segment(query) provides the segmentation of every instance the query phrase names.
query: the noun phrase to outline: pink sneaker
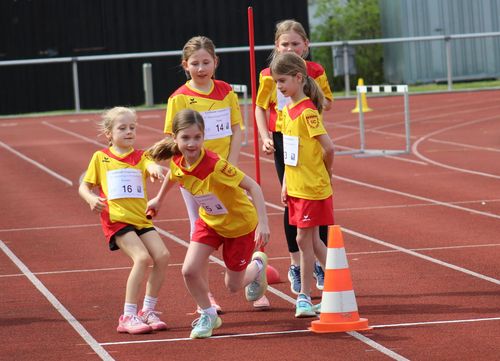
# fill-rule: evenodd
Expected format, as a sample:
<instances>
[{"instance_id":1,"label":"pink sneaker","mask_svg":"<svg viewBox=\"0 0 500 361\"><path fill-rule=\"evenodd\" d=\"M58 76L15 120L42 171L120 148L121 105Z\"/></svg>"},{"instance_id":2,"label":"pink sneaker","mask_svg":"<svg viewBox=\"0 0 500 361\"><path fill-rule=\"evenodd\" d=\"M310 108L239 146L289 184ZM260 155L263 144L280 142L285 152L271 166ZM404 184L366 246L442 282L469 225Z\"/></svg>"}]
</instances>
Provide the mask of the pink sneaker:
<instances>
[{"instance_id":1,"label":"pink sneaker","mask_svg":"<svg viewBox=\"0 0 500 361\"><path fill-rule=\"evenodd\" d=\"M117 328L117 332L123 333L136 334L141 334L148 333L152 331L152 327L143 322L139 317L135 315L130 315L126 316L122 314L119 319L119 324Z\"/></svg>"},{"instance_id":2,"label":"pink sneaker","mask_svg":"<svg viewBox=\"0 0 500 361\"><path fill-rule=\"evenodd\" d=\"M158 316L161 313L153 310L143 311L142 310L138 312L138 316L143 322L151 327L153 331L164 330L168 329L166 323L161 320Z\"/></svg>"},{"instance_id":3,"label":"pink sneaker","mask_svg":"<svg viewBox=\"0 0 500 361\"><path fill-rule=\"evenodd\" d=\"M218 314L222 314L223 312L221 307L215 299L212 293L210 291L208 294L209 299L211 303L211 306L215 307L216 310ZM202 311L200 307L198 305L197 308L196 312L200 314L202 313Z\"/></svg>"}]
</instances>

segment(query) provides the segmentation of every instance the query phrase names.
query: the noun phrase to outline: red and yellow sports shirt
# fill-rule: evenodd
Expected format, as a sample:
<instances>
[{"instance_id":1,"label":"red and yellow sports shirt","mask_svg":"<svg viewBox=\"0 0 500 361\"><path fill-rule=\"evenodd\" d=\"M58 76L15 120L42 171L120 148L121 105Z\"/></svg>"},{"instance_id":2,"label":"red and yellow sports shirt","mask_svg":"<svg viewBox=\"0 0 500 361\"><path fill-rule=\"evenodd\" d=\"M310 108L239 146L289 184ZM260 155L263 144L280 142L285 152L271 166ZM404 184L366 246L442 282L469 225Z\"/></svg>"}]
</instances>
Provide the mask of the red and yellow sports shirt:
<instances>
[{"instance_id":1,"label":"red and yellow sports shirt","mask_svg":"<svg viewBox=\"0 0 500 361\"><path fill-rule=\"evenodd\" d=\"M168 100L164 131L167 135L172 133L172 125L175 114L181 110L186 108L198 111L202 114L205 124L205 139L204 146L208 149L220 155L225 159L229 156L231 137L231 126L238 124L242 125L242 118L237 96L234 92L229 84L219 80L213 80L212 86L209 92L205 93L193 88L187 82L173 93Z\"/></svg>"},{"instance_id":2,"label":"red and yellow sports shirt","mask_svg":"<svg viewBox=\"0 0 500 361\"><path fill-rule=\"evenodd\" d=\"M266 68L260 72L259 81L259 87L256 99L256 105L266 110L269 109L270 113L268 123L268 129L273 132L281 132L281 118L282 106L280 106L278 97L276 84L271 75L270 68ZM330 88L326 74L323 68L320 64L310 61L306 61L308 75L314 79L321 89L325 97L330 100L333 100L333 94Z\"/></svg>"},{"instance_id":3,"label":"red and yellow sports shirt","mask_svg":"<svg viewBox=\"0 0 500 361\"><path fill-rule=\"evenodd\" d=\"M154 161L147 158L142 150L132 150L128 153L120 155L114 152L112 148L96 151L93 155L85 175L83 181L100 187L100 196L107 198L106 202L108 206L101 214L101 221L105 224L111 224L117 222L129 224L139 229L153 226L152 222L146 218L145 212L147 205L146 180L148 173L147 166Z\"/></svg>"},{"instance_id":4,"label":"red and yellow sports shirt","mask_svg":"<svg viewBox=\"0 0 500 361\"><path fill-rule=\"evenodd\" d=\"M298 138L298 157L296 166L285 164L285 171L287 194L293 197L312 200L320 200L325 199L333 194L329 175L323 160L323 149L320 143L315 137L327 133L323 125L322 118L312 101L307 96L298 102L287 106L283 110L283 136L290 136Z\"/></svg>"},{"instance_id":5,"label":"red and yellow sports shirt","mask_svg":"<svg viewBox=\"0 0 500 361\"><path fill-rule=\"evenodd\" d=\"M243 236L251 232L256 228L258 221L256 209L244 191L239 185L245 176L243 172L216 154L208 150L202 150L200 157L190 168L183 167L183 157L179 155L173 157L170 163L171 179L178 182L193 195L198 204L200 204L199 213L201 219L223 237L232 238Z\"/></svg>"}]
</instances>

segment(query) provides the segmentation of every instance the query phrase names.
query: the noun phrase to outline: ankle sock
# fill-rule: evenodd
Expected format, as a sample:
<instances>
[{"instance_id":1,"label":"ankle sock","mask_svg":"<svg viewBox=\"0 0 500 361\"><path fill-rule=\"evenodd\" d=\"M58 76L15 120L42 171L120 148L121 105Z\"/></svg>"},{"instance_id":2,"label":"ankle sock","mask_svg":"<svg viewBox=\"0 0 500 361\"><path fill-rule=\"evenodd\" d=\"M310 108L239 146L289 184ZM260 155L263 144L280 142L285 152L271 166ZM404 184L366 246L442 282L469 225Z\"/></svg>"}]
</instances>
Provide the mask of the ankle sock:
<instances>
[{"instance_id":1,"label":"ankle sock","mask_svg":"<svg viewBox=\"0 0 500 361\"><path fill-rule=\"evenodd\" d=\"M153 310L155 309L158 299L154 297L146 295L144 299L144 301L142 311Z\"/></svg>"},{"instance_id":2,"label":"ankle sock","mask_svg":"<svg viewBox=\"0 0 500 361\"><path fill-rule=\"evenodd\" d=\"M124 312L123 312L125 316L128 316L137 315L137 305L135 304L125 303L124 306Z\"/></svg>"}]
</instances>

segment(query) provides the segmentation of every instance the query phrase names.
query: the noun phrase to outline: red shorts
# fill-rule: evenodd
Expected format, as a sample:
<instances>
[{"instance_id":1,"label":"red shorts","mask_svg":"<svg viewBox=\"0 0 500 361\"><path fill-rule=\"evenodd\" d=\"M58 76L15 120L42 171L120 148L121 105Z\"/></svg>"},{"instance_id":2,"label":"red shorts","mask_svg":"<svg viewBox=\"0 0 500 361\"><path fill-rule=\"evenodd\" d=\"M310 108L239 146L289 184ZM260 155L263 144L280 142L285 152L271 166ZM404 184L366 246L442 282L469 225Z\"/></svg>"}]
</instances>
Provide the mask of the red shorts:
<instances>
[{"instance_id":1,"label":"red shorts","mask_svg":"<svg viewBox=\"0 0 500 361\"><path fill-rule=\"evenodd\" d=\"M213 247L214 249L218 249L220 245L223 245L223 259L227 268L232 271L239 272L244 271L250 261L255 248L255 244L254 240L255 234L255 230L245 235L234 238L227 238L220 235L212 228L207 225L201 218L198 218L195 223L195 229L191 241L201 243Z\"/></svg>"},{"instance_id":2,"label":"red shorts","mask_svg":"<svg viewBox=\"0 0 500 361\"><path fill-rule=\"evenodd\" d=\"M331 196L323 200L310 200L287 196L287 202L289 210L289 224L301 228L306 228L324 225L330 225L334 224L333 207L333 197Z\"/></svg>"}]
</instances>

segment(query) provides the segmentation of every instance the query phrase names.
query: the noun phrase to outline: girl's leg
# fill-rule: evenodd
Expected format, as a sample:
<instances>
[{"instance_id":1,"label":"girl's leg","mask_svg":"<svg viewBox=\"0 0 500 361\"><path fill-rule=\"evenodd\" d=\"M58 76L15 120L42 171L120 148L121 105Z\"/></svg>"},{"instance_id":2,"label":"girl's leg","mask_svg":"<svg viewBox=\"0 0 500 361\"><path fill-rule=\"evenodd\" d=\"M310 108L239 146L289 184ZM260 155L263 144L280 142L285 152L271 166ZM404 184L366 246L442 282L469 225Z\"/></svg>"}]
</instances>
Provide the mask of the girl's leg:
<instances>
[{"instance_id":1,"label":"girl's leg","mask_svg":"<svg viewBox=\"0 0 500 361\"><path fill-rule=\"evenodd\" d=\"M149 252L140 238L135 232L131 231L119 236L115 236L116 243L123 252L132 259L133 265L127 281L125 303L133 304L137 305L141 284L151 260Z\"/></svg>"},{"instance_id":2,"label":"girl's leg","mask_svg":"<svg viewBox=\"0 0 500 361\"><path fill-rule=\"evenodd\" d=\"M213 247L197 242L190 242L182 268L182 272L187 289L200 307L202 309L206 309L212 306L211 305L208 295L209 290L206 276L206 271L208 268L208 261L210 254L214 251Z\"/></svg>"},{"instance_id":3,"label":"girl's leg","mask_svg":"<svg viewBox=\"0 0 500 361\"><path fill-rule=\"evenodd\" d=\"M188 216L190 221L190 239L191 241L195 228L195 223L199 216L199 205L195 200L192 194L185 189L181 187L180 189L188 212ZM222 312L222 310L213 297L209 290L210 296L212 304L216 308L218 312ZM207 284L208 284L209 273L208 272L208 261L204 267L203 273Z\"/></svg>"},{"instance_id":4,"label":"girl's leg","mask_svg":"<svg viewBox=\"0 0 500 361\"><path fill-rule=\"evenodd\" d=\"M301 282L301 293L309 296L311 291L311 277L313 270L315 258L314 250L313 246L314 234L318 232L318 227L312 227L308 228L297 228L297 241L300 251L300 260Z\"/></svg>"},{"instance_id":5,"label":"girl's leg","mask_svg":"<svg viewBox=\"0 0 500 361\"><path fill-rule=\"evenodd\" d=\"M225 284L227 288L230 292L236 292L248 285L256 279L259 273L262 268L258 266L256 260L250 262L246 269L238 272L227 269L225 275ZM261 264L262 267L262 261Z\"/></svg>"},{"instance_id":6,"label":"girl's leg","mask_svg":"<svg viewBox=\"0 0 500 361\"><path fill-rule=\"evenodd\" d=\"M313 244L314 252L316 258L319 262L320 263L322 268L324 269L325 268L327 252L327 248L322 239L320 234L318 230L314 233L314 234ZM316 229L319 227L315 227Z\"/></svg>"},{"instance_id":7,"label":"girl's leg","mask_svg":"<svg viewBox=\"0 0 500 361\"><path fill-rule=\"evenodd\" d=\"M149 231L140 236L141 239L153 261L153 267L148 279L146 287L146 295L156 298L163 283L170 255L162 239L156 231Z\"/></svg>"}]
</instances>

